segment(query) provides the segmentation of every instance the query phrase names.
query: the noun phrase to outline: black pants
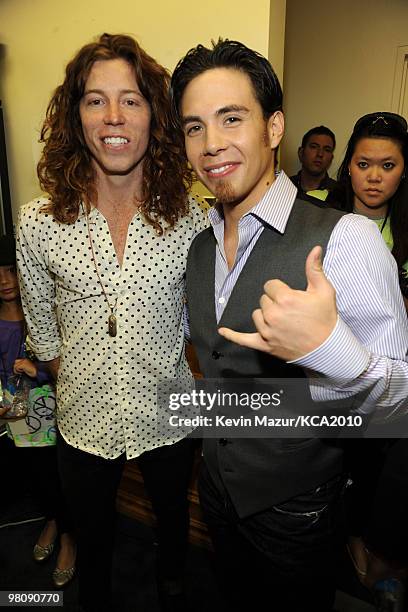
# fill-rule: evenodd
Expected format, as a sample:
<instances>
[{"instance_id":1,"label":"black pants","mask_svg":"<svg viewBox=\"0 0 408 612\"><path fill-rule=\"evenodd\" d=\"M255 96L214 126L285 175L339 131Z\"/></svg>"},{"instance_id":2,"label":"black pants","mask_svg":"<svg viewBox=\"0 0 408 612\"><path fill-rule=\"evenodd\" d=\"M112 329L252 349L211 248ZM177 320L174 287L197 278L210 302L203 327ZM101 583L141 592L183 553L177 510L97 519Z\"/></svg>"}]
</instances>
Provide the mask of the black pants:
<instances>
[{"instance_id":1,"label":"black pants","mask_svg":"<svg viewBox=\"0 0 408 612\"><path fill-rule=\"evenodd\" d=\"M3 442L9 446L9 471L20 488L27 490L39 505L39 510L43 512L47 521L55 520L59 534L70 532L72 528L72 522L68 512L67 505L62 493L57 462L57 447L52 445L41 447L16 447L10 439Z\"/></svg>"},{"instance_id":2,"label":"black pants","mask_svg":"<svg viewBox=\"0 0 408 612\"><path fill-rule=\"evenodd\" d=\"M408 567L408 528L407 524L408 506L408 439L400 439L393 442L388 451L378 481L370 514L367 518L367 527L364 535L367 543L375 553L402 567Z\"/></svg>"},{"instance_id":3,"label":"black pants","mask_svg":"<svg viewBox=\"0 0 408 612\"><path fill-rule=\"evenodd\" d=\"M62 485L77 528L78 552L79 600L84 610L102 612L110 610L113 545L116 495L125 462L125 455L111 461L76 449L69 445L59 436L58 444L60 469ZM192 440L183 440L173 445L161 447L145 453L139 458L138 463L157 519L159 547L158 573L162 579L180 578L183 571L187 547L189 521L187 491L191 474L194 448Z\"/></svg>"},{"instance_id":4,"label":"black pants","mask_svg":"<svg viewBox=\"0 0 408 612\"><path fill-rule=\"evenodd\" d=\"M30 460L33 461L29 470L33 475L32 481L35 485L36 492L43 504L46 520L55 520L59 534L70 532L72 529L72 522L65 498L63 494L58 470L57 451L56 445L23 450L31 450Z\"/></svg>"},{"instance_id":5,"label":"black pants","mask_svg":"<svg viewBox=\"0 0 408 612\"><path fill-rule=\"evenodd\" d=\"M346 468L352 480L352 484L347 490L346 498L347 524L348 534L352 536L359 536L365 538L368 518L372 511L374 497L377 487L379 478L385 462L388 449L392 442L391 440L376 438L352 438L344 441Z\"/></svg>"},{"instance_id":6,"label":"black pants","mask_svg":"<svg viewBox=\"0 0 408 612\"><path fill-rule=\"evenodd\" d=\"M344 478L340 476L301 496L247 518L239 519L226 490L218 491L203 461L199 486L201 504L214 546L217 572L221 590L224 592L227 608L235 612L252 610L274 612L290 611L303 612L331 612L335 593L335 570L337 558L341 553L344 536L342 502L344 487Z\"/></svg>"}]
</instances>

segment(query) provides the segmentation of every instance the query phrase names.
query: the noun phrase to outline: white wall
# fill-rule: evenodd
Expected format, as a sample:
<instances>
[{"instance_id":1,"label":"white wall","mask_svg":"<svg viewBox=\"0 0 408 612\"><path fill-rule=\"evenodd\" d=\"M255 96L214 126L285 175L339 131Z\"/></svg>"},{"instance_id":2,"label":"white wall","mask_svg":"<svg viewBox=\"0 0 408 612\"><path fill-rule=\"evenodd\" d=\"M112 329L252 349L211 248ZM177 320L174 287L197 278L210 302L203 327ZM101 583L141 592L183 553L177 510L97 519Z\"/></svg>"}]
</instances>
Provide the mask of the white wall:
<instances>
[{"instance_id":1,"label":"white wall","mask_svg":"<svg viewBox=\"0 0 408 612\"><path fill-rule=\"evenodd\" d=\"M381 110L391 110L391 103L395 65L398 45L408 45L408 0L402 0L306 0L287 0L286 17L284 103L287 129L282 149L281 159L282 167L291 174L298 169L297 150L303 134L311 127L322 124L327 125L335 132L338 142L331 174L335 171L343 156L345 147L355 121L364 114Z\"/></svg>"}]
</instances>

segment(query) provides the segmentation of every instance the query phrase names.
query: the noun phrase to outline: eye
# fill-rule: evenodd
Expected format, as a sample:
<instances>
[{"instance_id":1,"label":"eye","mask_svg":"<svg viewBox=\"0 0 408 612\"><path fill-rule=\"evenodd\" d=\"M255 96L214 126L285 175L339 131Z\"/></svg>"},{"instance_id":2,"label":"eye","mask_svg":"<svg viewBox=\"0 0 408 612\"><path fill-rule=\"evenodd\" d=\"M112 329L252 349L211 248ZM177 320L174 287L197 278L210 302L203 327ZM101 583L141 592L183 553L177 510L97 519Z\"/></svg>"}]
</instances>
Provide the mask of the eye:
<instances>
[{"instance_id":1,"label":"eye","mask_svg":"<svg viewBox=\"0 0 408 612\"><path fill-rule=\"evenodd\" d=\"M197 124L186 127L185 131L188 136L193 136L199 133L201 129L201 126Z\"/></svg>"},{"instance_id":2,"label":"eye","mask_svg":"<svg viewBox=\"0 0 408 612\"><path fill-rule=\"evenodd\" d=\"M87 101L87 105L89 106L96 107L100 106L104 103L103 102L102 98L89 98Z\"/></svg>"},{"instance_id":3,"label":"eye","mask_svg":"<svg viewBox=\"0 0 408 612\"><path fill-rule=\"evenodd\" d=\"M140 106L140 102L134 99L130 98L125 100L125 105L131 107Z\"/></svg>"},{"instance_id":4,"label":"eye","mask_svg":"<svg viewBox=\"0 0 408 612\"><path fill-rule=\"evenodd\" d=\"M392 162L386 162L383 164L383 168L386 170L392 170L395 166L396 165Z\"/></svg>"},{"instance_id":5,"label":"eye","mask_svg":"<svg viewBox=\"0 0 408 612\"><path fill-rule=\"evenodd\" d=\"M225 124L228 125L235 125L241 122L241 118L236 116L230 116L225 119Z\"/></svg>"},{"instance_id":6,"label":"eye","mask_svg":"<svg viewBox=\"0 0 408 612\"><path fill-rule=\"evenodd\" d=\"M361 169L367 169L368 167L368 163L365 161L361 161L357 163L357 166Z\"/></svg>"}]
</instances>

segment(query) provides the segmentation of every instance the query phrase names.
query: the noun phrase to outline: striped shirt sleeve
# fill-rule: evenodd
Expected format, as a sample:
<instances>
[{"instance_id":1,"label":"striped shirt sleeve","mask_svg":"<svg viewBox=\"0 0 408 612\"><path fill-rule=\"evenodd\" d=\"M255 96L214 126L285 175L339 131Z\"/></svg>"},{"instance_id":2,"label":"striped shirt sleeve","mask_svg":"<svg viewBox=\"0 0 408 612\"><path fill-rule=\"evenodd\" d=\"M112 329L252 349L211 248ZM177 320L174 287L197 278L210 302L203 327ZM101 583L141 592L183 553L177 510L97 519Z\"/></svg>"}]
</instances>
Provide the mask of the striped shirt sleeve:
<instances>
[{"instance_id":1,"label":"striped shirt sleeve","mask_svg":"<svg viewBox=\"0 0 408 612\"><path fill-rule=\"evenodd\" d=\"M364 217L357 215L345 215L337 224L331 235L323 265L327 277L335 287L339 317L335 328L327 340L317 349L297 360L292 362L303 367L312 374L312 388L314 372L326 377L325 385L318 384L312 391L314 398L318 401L350 397L365 391L365 398L358 410L363 413L376 412L382 418L387 418L401 412L408 412L408 362L407 358L408 338L407 316L399 287L396 263L388 250L376 225Z\"/></svg>"}]
</instances>

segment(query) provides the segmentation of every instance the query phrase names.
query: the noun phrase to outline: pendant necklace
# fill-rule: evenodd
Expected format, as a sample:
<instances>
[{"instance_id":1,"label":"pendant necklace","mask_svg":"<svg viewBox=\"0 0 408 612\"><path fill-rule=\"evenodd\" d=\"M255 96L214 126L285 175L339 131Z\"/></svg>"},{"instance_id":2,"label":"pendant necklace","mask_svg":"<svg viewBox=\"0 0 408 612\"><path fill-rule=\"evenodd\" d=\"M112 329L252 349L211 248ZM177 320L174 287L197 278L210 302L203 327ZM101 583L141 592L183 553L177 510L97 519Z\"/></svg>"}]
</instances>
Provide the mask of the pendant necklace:
<instances>
[{"instance_id":1,"label":"pendant necklace","mask_svg":"<svg viewBox=\"0 0 408 612\"><path fill-rule=\"evenodd\" d=\"M98 280L104 296L105 300L110 311L108 318L108 332L111 337L115 337L117 334L117 321L116 317L117 301L118 300L117 296L113 305L110 303L99 273L98 265L96 259L94 251L93 243L92 239L88 213L86 213L89 243L90 244L92 257L96 273L97 273Z\"/></svg>"}]
</instances>

